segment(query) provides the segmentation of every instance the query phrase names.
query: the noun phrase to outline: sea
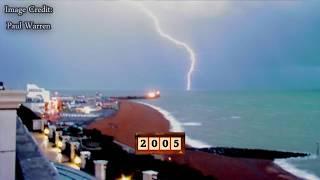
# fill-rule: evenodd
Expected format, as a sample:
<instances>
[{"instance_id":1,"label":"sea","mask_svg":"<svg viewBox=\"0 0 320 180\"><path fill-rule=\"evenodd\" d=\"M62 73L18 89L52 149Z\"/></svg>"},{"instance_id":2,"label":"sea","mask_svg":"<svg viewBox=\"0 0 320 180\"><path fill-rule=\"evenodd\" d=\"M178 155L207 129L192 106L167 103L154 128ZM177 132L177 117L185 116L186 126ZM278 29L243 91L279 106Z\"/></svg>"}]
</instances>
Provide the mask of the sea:
<instances>
[{"instance_id":1,"label":"sea","mask_svg":"<svg viewBox=\"0 0 320 180\"><path fill-rule=\"evenodd\" d=\"M276 164L299 177L307 179L320 179L320 158L317 157L317 143L320 143L320 91L253 92L218 92L193 91L189 92L162 92L161 98L154 100L148 100L143 102L151 105L165 115L171 122L173 131L185 131L188 137L186 142L195 147L217 146L222 147L231 147L274 150L311 153L311 156L304 158L295 158L275 160Z\"/></svg>"},{"instance_id":2,"label":"sea","mask_svg":"<svg viewBox=\"0 0 320 180\"><path fill-rule=\"evenodd\" d=\"M154 108L163 114L170 122L172 131L184 131L187 136L187 143L192 146L197 147L230 147L260 149L310 153L311 155L305 158L276 159L275 163L296 176L306 179L320 179L320 159L317 155L317 143L320 143L320 91L261 91L257 92L241 91L166 91L162 91L160 99L138 101ZM109 90L104 94L113 94Z\"/></svg>"}]
</instances>

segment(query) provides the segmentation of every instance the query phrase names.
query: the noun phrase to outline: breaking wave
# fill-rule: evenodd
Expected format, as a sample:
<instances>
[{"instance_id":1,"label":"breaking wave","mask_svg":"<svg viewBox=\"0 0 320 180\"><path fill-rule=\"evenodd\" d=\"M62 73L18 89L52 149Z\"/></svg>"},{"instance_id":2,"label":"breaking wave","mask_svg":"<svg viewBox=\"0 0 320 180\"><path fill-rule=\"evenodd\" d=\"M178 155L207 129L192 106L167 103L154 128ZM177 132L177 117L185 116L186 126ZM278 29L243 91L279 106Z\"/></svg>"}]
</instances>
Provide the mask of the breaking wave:
<instances>
[{"instance_id":1,"label":"breaking wave","mask_svg":"<svg viewBox=\"0 0 320 180\"><path fill-rule=\"evenodd\" d=\"M181 124L184 126L202 126L202 123L198 122L185 122Z\"/></svg>"},{"instance_id":2,"label":"breaking wave","mask_svg":"<svg viewBox=\"0 0 320 180\"><path fill-rule=\"evenodd\" d=\"M289 162L291 160L296 159L305 160L309 159L313 159L317 158L316 156L312 155L311 156L305 157L294 158L282 159L278 159L274 160L275 165L276 164L288 172L300 178L310 180L320 180L320 178L317 176L305 170L299 169L296 166Z\"/></svg>"},{"instance_id":3,"label":"breaking wave","mask_svg":"<svg viewBox=\"0 0 320 180\"><path fill-rule=\"evenodd\" d=\"M182 126L183 124L176 119L171 113L157 106L152 105L144 102L138 102L140 103L150 107L158 111L159 112L169 121L170 125L170 131L175 132L184 132L184 130ZM186 144L187 144L193 147L200 148L206 148L211 147L211 146L199 140L197 140L193 139L186 135Z\"/></svg>"}]
</instances>

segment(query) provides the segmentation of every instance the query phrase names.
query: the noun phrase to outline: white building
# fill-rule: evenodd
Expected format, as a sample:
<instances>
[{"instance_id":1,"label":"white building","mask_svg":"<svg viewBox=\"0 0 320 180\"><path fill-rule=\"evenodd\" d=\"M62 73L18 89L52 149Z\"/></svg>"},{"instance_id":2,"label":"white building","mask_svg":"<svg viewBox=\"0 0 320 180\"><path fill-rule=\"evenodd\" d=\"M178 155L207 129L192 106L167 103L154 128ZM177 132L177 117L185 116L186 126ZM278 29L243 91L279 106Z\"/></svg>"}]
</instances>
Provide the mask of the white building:
<instances>
[{"instance_id":1,"label":"white building","mask_svg":"<svg viewBox=\"0 0 320 180\"><path fill-rule=\"evenodd\" d=\"M41 88L34 84L27 84L27 98L29 98L36 101L47 103L50 101L50 91L48 91L43 88Z\"/></svg>"},{"instance_id":2,"label":"white building","mask_svg":"<svg viewBox=\"0 0 320 180\"><path fill-rule=\"evenodd\" d=\"M27 88L26 103L23 104L35 112L38 112L43 113L45 110L45 104L50 102L50 91L46 90L43 88L41 88L34 84L27 84Z\"/></svg>"}]
</instances>

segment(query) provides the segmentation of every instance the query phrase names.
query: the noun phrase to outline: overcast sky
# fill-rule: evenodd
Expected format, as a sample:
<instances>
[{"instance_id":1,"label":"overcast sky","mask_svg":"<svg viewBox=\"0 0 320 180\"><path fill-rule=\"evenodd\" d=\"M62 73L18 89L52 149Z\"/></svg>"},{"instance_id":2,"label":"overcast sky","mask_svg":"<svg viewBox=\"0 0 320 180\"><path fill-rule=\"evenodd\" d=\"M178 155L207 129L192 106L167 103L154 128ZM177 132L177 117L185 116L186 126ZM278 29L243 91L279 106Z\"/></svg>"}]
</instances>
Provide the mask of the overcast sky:
<instances>
[{"instance_id":1,"label":"overcast sky","mask_svg":"<svg viewBox=\"0 0 320 180\"><path fill-rule=\"evenodd\" d=\"M126 2L82 1L54 2L48 1L48 5L52 6L55 12L53 15L16 17L16 15L0 15L0 79L13 88L24 88L26 84L33 82L49 89L102 89L125 90L144 90L150 88L185 90L186 86L186 75L190 62L184 49L177 47L167 40L160 37L155 30L151 19L132 3ZM243 2L235 1L215 1L161 2L144 4L158 16L163 30L174 37L187 43L195 50L198 59L192 82L192 89L210 90L259 89L309 89L320 88L320 1L316 0L306 1L247 1ZM5 30L5 20L16 20L25 19L53 23L53 30L49 32L9 32ZM20 1L1 3L1 8L5 4L22 6Z\"/></svg>"}]
</instances>

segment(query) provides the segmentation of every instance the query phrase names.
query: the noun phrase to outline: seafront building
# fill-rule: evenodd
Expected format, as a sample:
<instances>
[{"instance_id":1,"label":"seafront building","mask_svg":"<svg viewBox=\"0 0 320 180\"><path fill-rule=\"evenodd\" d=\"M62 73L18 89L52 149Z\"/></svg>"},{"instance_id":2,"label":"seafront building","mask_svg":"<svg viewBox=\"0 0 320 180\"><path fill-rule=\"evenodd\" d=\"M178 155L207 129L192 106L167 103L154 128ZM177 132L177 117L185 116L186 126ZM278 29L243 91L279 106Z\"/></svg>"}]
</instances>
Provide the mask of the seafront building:
<instances>
[{"instance_id":1,"label":"seafront building","mask_svg":"<svg viewBox=\"0 0 320 180\"><path fill-rule=\"evenodd\" d=\"M29 98L32 102L37 101L47 103L50 101L50 91L47 90L43 88L38 87L36 84L27 84L26 90L27 88L27 95L26 93L27 99L28 102Z\"/></svg>"},{"instance_id":2,"label":"seafront building","mask_svg":"<svg viewBox=\"0 0 320 180\"><path fill-rule=\"evenodd\" d=\"M20 104L25 100L25 93L22 91L0 91L0 122L1 120L0 132L0 179L5 179L12 180L16 178L16 123L17 119L16 110Z\"/></svg>"},{"instance_id":3,"label":"seafront building","mask_svg":"<svg viewBox=\"0 0 320 180\"><path fill-rule=\"evenodd\" d=\"M115 100L103 100L100 98L96 99L95 103L90 106L86 105L87 101L84 105L78 107L88 111L75 112L67 113L70 117L63 113L59 113L61 121L52 123L45 119L41 118L33 118L47 111L51 112L49 108L57 108L56 106L47 106L54 101L62 100L56 96L50 96L50 92L33 84L28 84L27 91L17 90L0 90L0 119L1 123L0 130L0 179L12 180L17 179L23 179L27 180L42 179L50 180L61 179L106 180L106 167L109 161L103 160L93 160L94 166L94 177L79 169L84 169L91 155L91 151L101 151L100 146L94 146L90 139L85 136L72 136L66 134L63 135L61 129L67 129L64 133L69 133L68 128L75 129L79 128L79 131L83 131L81 127L74 126L72 119L74 115L77 123L81 122L81 117L86 118L96 118L95 113L103 109L112 112L118 109L120 104ZM156 179L157 172L153 171L142 171L143 180ZM64 103L70 103L77 98L64 98ZM26 117L31 115L25 112L31 112L34 116L30 121L26 121ZM127 151L128 146L122 144L118 145ZM121 176L120 179L132 179L127 176ZM63 121L64 115L67 120ZM128 150L132 153L132 149ZM80 145L82 150L79 150Z\"/></svg>"},{"instance_id":4,"label":"seafront building","mask_svg":"<svg viewBox=\"0 0 320 180\"><path fill-rule=\"evenodd\" d=\"M26 91L10 90L2 90L0 93L0 119L1 123L0 130L0 179L12 180L17 179L44 179L48 180L63 179L94 179L94 177L82 172L63 165L54 165L43 155L29 130L25 126L17 115L17 109L26 99Z\"/></svg>"},{"instance_id":5,"label":"seafront building","mask_svg":"<svg viewBox=\"0 0 320 180\"><path fill-rule=\"evenodd\" d=\"M27 84L26 91L26 100L24 103L25 105L31 109L36 112L43 113L45 110L45 106L50 103L50 91L47 90L43 88L38 87L36 84Z\"/></svg>"}]
</instances>

